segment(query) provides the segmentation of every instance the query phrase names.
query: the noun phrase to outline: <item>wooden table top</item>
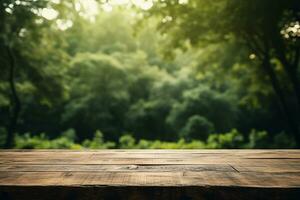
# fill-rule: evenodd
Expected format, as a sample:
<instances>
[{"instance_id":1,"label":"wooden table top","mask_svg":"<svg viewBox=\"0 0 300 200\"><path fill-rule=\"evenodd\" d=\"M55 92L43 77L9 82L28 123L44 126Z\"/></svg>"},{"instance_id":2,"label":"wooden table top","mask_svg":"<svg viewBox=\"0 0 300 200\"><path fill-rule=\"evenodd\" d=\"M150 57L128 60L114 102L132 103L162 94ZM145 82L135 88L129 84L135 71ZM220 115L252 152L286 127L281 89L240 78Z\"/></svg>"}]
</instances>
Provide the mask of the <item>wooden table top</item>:
<instances>
[{"instance_id":1,"label":"wooden table top","mask_svg":"<svg viewBox=\"0 0 300 200\"><path fill-rule=\"evenodd\" d=\"M139 187L146 186L154 187L152 186L170 187L179 186L208 187L212 186L223 187L244 187L267 188L300 188L300 150L90 150L84 151L62 150L0 150L0 187L15 186L114 186L135 186Z\"/></svg>"}]
</instances>

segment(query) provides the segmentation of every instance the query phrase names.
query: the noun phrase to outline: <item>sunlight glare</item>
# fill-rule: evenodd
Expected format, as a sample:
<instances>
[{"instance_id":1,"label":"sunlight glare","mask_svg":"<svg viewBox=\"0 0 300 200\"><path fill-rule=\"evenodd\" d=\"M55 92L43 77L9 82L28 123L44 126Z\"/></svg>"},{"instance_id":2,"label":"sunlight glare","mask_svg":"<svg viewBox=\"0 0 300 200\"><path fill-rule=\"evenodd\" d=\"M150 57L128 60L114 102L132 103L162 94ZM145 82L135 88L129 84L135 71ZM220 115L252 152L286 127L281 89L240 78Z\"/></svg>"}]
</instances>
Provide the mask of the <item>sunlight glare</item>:
<instances>
[{"instance_id":1,"label":"sunlight glare","mask_svg":"<svg viewBox=\"0 0 300 200\"><path fill-rule=\"evenodd\" d=\"M179 0L179 2L178 0L179 4L187 4L188 2L188 0Z\"/></svg>"},{"instance_id":2,"label":"sunlight glare","mask_svg":"<svg viewBox=\"0 0 300 200\"><path fill-rule=\"evenodd\" d=\"M40 11L40 15L46 19L48 20L52 20L57 18L58 14L59 13L55 10L51 8L44 8Z\"/></svg>"},{"instance_id":3,"label":"sunlight glare","mask_svg":"<svg viewBox=\"0 0 300 200\"><path fill-rule=\"evenodd\" d=\"M153 1L149 0L148 1L142 0L132 0L132 3L137 6L144 10L146 10L150 9L153 5Z\"/></svg>"},{"instance_id":4,"label":"sunlight glare","mask_svg":"<svg viewBox=\"0 0 300 200\"><path fill-rule=\"evenodd\" d=\"M67 28L71 28L73 26L73 22L70 20L63 20L60 19L56 20L57 27L61 30L63 31L69 29Z\"/></svg>"},{"instance_id":5,"label":"sunlight glare","mask_svg":"<svg viewBox=\"0 0 300 200\"><path fill-rule=\"evenodd\" d=\"M106 12L111 12L113 9L112 5L108 3L106 3L102 5L103 10Z\"/></svg>"},{"instance_id":6,"label":"sunlight glare","mask_svg":"<svg viewBox=\"0 0 300 200\"><path fill-rule=\"evenodd\" d=\"M113 6L126 5L134 5L144 10L146 10L150 9L153 5L153 0L111 0L106 3L110 5L113 7Z\"/></svg>"}]
</instances>

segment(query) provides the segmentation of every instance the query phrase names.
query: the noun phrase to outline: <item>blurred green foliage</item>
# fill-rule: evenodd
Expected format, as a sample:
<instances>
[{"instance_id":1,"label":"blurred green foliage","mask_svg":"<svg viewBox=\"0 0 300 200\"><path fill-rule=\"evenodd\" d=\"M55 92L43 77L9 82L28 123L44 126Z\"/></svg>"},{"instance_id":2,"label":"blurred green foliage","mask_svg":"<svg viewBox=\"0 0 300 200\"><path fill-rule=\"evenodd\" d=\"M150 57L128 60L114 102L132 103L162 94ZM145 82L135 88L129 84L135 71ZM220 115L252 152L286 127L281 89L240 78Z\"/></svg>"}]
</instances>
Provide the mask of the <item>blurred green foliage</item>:
<instances>
[{"instance_id":1,"label":"blurred green foliage","mask_svg":"<svg viewBox=\"0 0 300 200\"><path fill-rule=\"evenodd\" d=\"M209 134L213 133L214 127L215 126L204 117L197 115L193 115L195 116L190 117L187 122L186 124L180 133L180 136L188 140L195 139L200 139L205 140L207 137L208 139Z\"/></svg>"},{"instance_id":2,"label":"blurred green foliage","mask_svg":"<svg viewBox=\"0 0 300 200\"><path fill-rule=\"evenodd\" d=\"M125 134L120 137L118 142L106 141L103 138L103 134L99 130L95 132L94 137L90 140L85 140L81 143L76 142L74 139L74 131L71 129L64 132L59 138L53 139L48 139L44 133L38 135L32 136L28 133L16 136L16 148L23 149L87 149L112 149L116 148L129 149L225 149L261 148L295 148L295 142L285 134L281 133L276 135L273 139L264 131L260 131L252 130L248 138L245 138L241 133L234 129L229 132L220 134L210 134L207 140L195 140L187 141L183 139L173 142L169 142L158 140L144 140L146 139L136 140L131 134Z\"/></svg>"},{"instance_id":3,"label":"blurred green foliage","mask_svg":"<svg viewBox=\"0 0 300 200\"><path fill-rule=\"evenodd\" d=\"M70 148L74 149L89 148L97 149L116 148L292 148L300 147L300 100L299 80L300 54L300 1L264 0L223 0L153 1L153 5L146 8L129 2L125 5L109 5L109 0L103 6L103 1L63 0L36 1L18 0L1 0L0 8L0 147L29 148Z\"/></svg>"}]
</instances>

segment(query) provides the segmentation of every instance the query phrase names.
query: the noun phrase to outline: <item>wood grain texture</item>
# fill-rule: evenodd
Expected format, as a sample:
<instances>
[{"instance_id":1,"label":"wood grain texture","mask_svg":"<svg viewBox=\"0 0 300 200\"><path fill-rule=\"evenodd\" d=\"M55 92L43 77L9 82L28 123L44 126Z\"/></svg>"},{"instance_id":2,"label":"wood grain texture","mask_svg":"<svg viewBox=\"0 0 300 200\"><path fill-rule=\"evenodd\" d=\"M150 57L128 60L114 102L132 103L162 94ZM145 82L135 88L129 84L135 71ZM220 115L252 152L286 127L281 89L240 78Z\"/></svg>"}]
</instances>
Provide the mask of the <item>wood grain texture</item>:
<instances>
[{"instance_id":1,"label":"wood grain texture","mask_svg":"<svg viewBox=\"0 0 300 200\"><path fill-rule=\"evenodd\" d=\"M300 199L300 150L90 150L84 151L62 150L0 150L0 199L136 199Z\"/></svg>"}]
</instances>

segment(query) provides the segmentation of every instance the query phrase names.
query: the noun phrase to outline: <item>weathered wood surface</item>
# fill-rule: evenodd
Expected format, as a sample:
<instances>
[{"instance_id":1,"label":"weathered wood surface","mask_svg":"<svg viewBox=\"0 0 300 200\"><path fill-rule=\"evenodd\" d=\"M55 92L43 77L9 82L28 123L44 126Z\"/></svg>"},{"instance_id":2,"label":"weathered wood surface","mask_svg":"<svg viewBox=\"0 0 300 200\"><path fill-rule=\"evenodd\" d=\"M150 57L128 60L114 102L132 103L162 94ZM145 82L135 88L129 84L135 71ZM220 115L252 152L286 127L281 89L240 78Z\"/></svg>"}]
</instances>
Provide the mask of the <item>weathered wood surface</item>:
<instances>
[{"instance_id":1,"label":"weathered wood surface","mask_svg":"<svg viewBox=\"0 0 300 200\"><path fill-rule=\"evenodd\" d=\"M252 199L300 199L300 150L96 150L82 151L60 150L0 150L0 199Z\"/></svg>"}]
</instances>

